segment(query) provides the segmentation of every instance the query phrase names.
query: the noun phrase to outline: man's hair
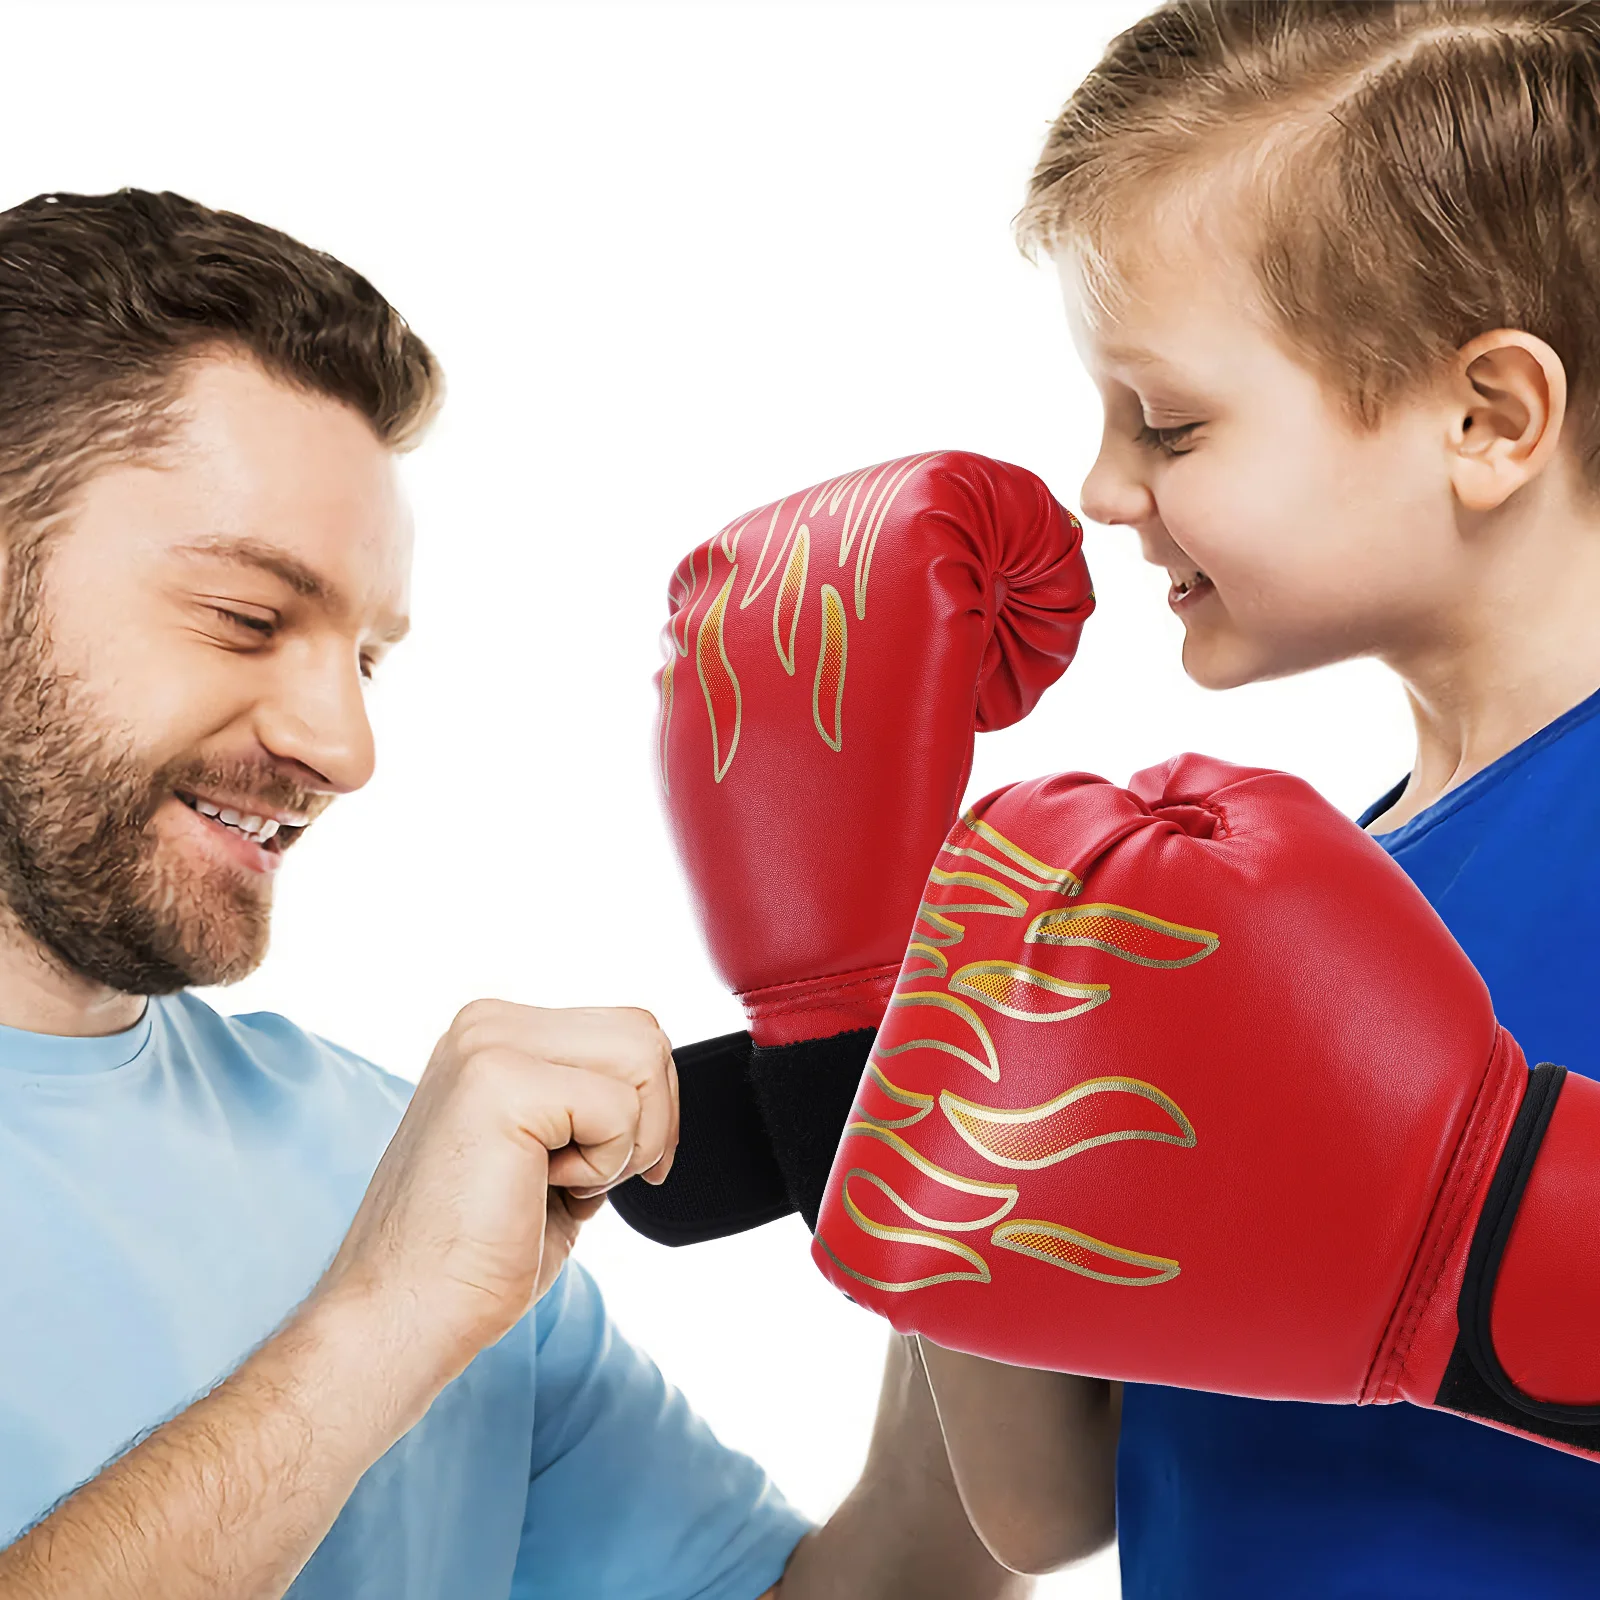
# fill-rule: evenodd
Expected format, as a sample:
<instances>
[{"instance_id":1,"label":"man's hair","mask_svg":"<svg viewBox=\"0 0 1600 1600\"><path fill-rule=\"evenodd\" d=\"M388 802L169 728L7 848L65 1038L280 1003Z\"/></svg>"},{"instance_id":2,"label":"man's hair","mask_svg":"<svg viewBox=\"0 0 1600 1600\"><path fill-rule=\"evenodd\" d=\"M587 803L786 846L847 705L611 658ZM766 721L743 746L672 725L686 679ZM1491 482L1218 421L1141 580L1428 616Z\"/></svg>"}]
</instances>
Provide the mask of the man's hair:
<instances>
[{"instance_id":1,"label":"man's hair","mask_svg":"<svg viewBox=\"0 0 1600 1600\"><path fill-rule=\"evenodd\" d=\"M1218 218L1248 252L1267 312L1285 341L1366 426L1377 424L1387 403L1439 375L1454 352L1480 332L1515 327L1546 340L1564 361L1569 385L1568 440L1589 484L1600 488L1600 4L1486 0L1173 0L1119 36L1070 99L1048 136L1016 227L1022 246L1074 254L1095 300L1113 305L1138 249L1160 248L1128 225L1167 205Z\"/></svg>"},{"instance_id":2,"label":"man's hair","mask_svg":"<svg viewBox=\"0 0 1600 1600\"><path fill-rule=\"evenodd\" d=\"M136 458L159 448L172 427L171 406L191 362L208 354L244 354L288 385L345 403L367 420L380 442L401 450L417 440L442 396L442 376L430 351L368 281L332 257L242 216L210 209L180 196L129 189L106 195L45 194L0 213L0 532L23 569L85 478L111 462Z\"/></svg>"}]
</instances>

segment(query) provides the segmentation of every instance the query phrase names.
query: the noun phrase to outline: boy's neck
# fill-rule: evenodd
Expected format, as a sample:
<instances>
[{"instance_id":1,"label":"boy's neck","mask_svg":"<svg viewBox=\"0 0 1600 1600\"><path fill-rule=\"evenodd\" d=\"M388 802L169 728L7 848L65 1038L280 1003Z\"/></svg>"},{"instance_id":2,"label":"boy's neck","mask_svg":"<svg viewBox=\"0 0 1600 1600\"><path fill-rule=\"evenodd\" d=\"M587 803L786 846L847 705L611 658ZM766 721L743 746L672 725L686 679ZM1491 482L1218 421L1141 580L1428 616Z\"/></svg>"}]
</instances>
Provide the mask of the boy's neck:
<instances>
[{"instance_id":1,"label":"boy's neck","mask_svg":"<svg viewBox=\"0 0 1600 1600\"><path fill-rule=\"evenodd\" d=\"M1426 646L1387 658L1405 683L1417 730L1417 756L1408 783L1395 805L1373 824L1373 832L1387 832L1410 820L1600 688L1600 512L1591 501L1546 495L1498 531L1475 556L1468 584Z\"/></svg>"}]
</instances>

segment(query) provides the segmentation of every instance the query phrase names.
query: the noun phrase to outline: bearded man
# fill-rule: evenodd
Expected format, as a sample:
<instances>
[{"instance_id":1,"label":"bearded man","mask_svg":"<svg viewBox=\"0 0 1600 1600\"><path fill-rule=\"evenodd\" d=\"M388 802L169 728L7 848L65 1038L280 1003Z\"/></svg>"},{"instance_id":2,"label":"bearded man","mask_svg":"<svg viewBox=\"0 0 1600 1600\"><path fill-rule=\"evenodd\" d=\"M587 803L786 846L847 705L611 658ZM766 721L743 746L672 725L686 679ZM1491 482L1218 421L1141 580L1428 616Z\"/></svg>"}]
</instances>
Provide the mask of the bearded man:
<instances>
[{"instance_id":1,"label":"bearded man","mask_svg":"<svg viewBox=\"0 0 1600 1600\"><path fill-rule=\"evenodd\" d=\"M438 368L426 347L364 278L277 232L174 195L43 196L0 215L0 1322L0 1600L262 1600L506 1600L515 1597L1000 1596L1022 1592L982 1551L961 1511L924 1378L906 1346L893 1346L873 1450L857 1488L824 1528L810 1531L753 1462L721 1446L648 1360L613 1331L594 1283L568 1256L582 1221L628 1176L664 1177L677 1139L670 1046L647 1012L468 1004L412 1087L278 1016L223 1017L186 991L242 978L265 955L275 874L300 833L374 767L363 685L405 632L411 532L394 458L418 439L440 398Z\"/></svg>"}]
</instances>

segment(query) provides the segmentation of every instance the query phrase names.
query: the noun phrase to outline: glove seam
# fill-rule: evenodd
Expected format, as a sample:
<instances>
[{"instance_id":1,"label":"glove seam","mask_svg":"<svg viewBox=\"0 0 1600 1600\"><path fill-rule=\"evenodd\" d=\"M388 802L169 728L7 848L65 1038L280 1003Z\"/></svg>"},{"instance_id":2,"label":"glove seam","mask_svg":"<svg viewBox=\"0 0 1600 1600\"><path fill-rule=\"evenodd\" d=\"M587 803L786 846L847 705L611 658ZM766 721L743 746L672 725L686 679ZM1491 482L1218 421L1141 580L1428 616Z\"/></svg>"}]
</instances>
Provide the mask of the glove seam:
<instances>
[{"instance_id":1,"label":"glove seam","mask_svg":"<svg viewBox=\"0 0 1600 1600\"><path fill-rule=\"evenodd\" d=\"M1451 1165L1447 1180L1437 1200L1435 1212L1440 1224L1431 1228L1432 1238L1425 1239L1426 1259L1418 1258L1412 1291L1403 1306L1402 1317L1375 1397L1380 1404L1392 1401L1397 1394L1423 1314L1436 1292L1441 1268L1460 1236L1464 1212L1458 1205L1465 1175L1476 1167L1475 1156L1489 1130L1488 1119L1479 1115L1490 1075L1487 1071L1468 1116L1468 1125Z\"/></svg>"},{"instance_id":2,"label":"glove seam","mask_svg":"<svg viewBox=\"0 0 1600 1600\"><path fill-rule=\"evenodd\" d=\"M1418 1328L1439 1289L1443 1266L1453 1255L1468 1221L1470 1204L1462 1204L1479 1185L1482 1169L1482 1149L1495 1135L1495 1119L1489 1114L1508 1081L1508 1074L1494 1071L1503 1048L1503 1030L1497 1028L1486 1069L1468 1116L1468 1123L1427 1226L1432 1236L1425 1238L1407 1281L1408 1294L1397 1308L1401 1318L1371 1397L1374 1403L1389 1403L1398 1398Z\"/></svg>"},{"instance_id":3,"label":"glove seam","mask_svg":"<svg viewBox=\"0 0 1600 1600\"><path fill-rule=\"evenodd\" d=\"M794 1002L780 1007L761 1006L753 1009L756 1014L765 1019L775 1015L792 1016L814 1011L825 1011L835 1009L836 992L832 995L819 999Z\"/></svg>"},{"instance_id":4,"label":"glove seam","mask_svg":"<svg viewBox=\"0 0 1600 1600\"><path fill-rule=\"evenodd\" d=\"M1200 803L1195 807L1214 817L1216 824L1212 834L1212 840L1231 837L1232 831L1225 805L1221 802Z\"/></svg>"},{"instance_id":5,"label":"glove seam","mask_svg":"<svg viewBox=\"0 0 1600 1600\"><path fill-rule=\"evenodd\" d=\"M887 977L893 978L899 971L899 964L895 963L867 969L854 969L836 976L827 974L739 992L737 998L748 1008L755 1006L763 1008L776 1004L792 1010L820 1009L830 1005L832 997L843 991L879 984ZM785 994L805 990L805 997L786 1000ZM816 990L815 985L829 984L826 990Z\"/></svg>"}]
</instances>

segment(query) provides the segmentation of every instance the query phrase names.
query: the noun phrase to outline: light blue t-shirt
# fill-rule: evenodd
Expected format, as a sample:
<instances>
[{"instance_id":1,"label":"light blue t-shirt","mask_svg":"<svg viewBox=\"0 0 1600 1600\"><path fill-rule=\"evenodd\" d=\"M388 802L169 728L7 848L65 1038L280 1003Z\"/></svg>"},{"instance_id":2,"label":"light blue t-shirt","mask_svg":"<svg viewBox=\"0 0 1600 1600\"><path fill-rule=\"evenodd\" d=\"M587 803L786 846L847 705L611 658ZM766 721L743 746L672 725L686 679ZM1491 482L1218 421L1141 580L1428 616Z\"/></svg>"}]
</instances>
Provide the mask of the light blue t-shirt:
<instances>
[{"instance_id":1,"label":"light blue t-shirt","mask_svg":"<svg viewBox=\"0 0 1600 1600\"><path fill-rule=\"evenodd\" d=\"M106 1038L63 1038L0 1028L0 1547L137 1437L181 1409L234 1368L309 1292L338 1246L411 1092L409 1085L270 1013L226 1019L189 994L152 1001L135 1028ZM749 1459L722 1446L647 1358L616 1334L590 1276L572 1263L537 1308L441 1393L423 1419L369 1470L289 1594L302 1600L754 1600L776 1581L807 1525Z\"/></svg>"}]
</instances>

